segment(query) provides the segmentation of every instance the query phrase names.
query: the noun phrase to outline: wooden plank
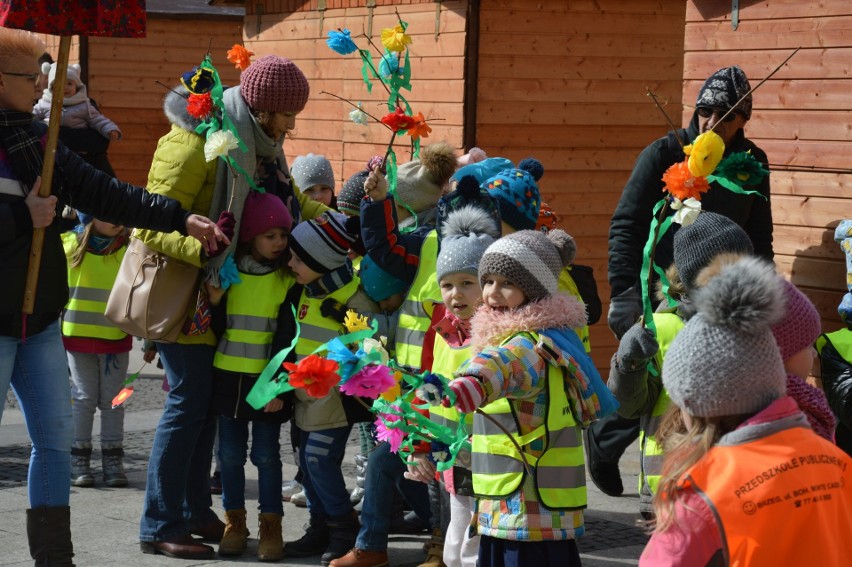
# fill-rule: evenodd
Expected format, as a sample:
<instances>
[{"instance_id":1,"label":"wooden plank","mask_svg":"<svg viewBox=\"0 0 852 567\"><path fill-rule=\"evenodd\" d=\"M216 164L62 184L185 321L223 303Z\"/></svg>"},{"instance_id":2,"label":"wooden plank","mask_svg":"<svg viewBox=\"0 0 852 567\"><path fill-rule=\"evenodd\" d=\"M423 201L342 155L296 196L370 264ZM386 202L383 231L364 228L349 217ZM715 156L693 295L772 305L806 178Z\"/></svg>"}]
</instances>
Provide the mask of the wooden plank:
<instances>
[{"instance_id":1,"label":"wooden plank","mask_svg":"<svg viewBox=\"0 0 852 567\"><path fill-rule=\"evenodd\" d=\"M789 172L776 170L771 173L771 188L773 196L783 194L804 197L847 197L852 196L852 176L845 174L833 174L813 172Z\"/></svg>"},{"instance_id":2,"label":"wooden plank","mask_svg":"<svg viewBox=\"0 0 852 567\"><path fill-rule=\"evenodd\" d=\"M656 128L637 125L573 125L569 128L559 125L537 124L503 124L483 123L477 127L477 143L487 145L504 145L506 140L511 140L514 146L520 146L528 148L594 148L612 148L615 140L623 147L642 147L665 134L665 127Z\"/></svg>"},{"instance_id":3,"label":"wooden plank","mask_svg":"<svg viewBox=\"0 0 852 567\"><path fill-rule=\"evenodd\" d=\"M583 103L540 102L533 105L525 104L522 99L514 101L484 101L478 105L477 124L508 125L521 124L531 125L592 126L618 126L626 124L637 126L651 127L664 134L666 125L658 111L644 101L640 104L599 105L591 102ZM650 143L654 138L649 138L645 143Z\"/></svg>"},{"instance_id":4,"label":"wooden plank","mask_svg":"<svg viewBox=\"0 0 852 567\"><path fill-rule=\"evenodd\" d=\"M756 139L764 139L769 138L777 140L796 141L819 141L848 142L852 141L852 125L848 120L850 111L817 111L805 109L801 106L791 104L786 110L767 110L759 109L755 110L746 128L749 138Z\"/></svg>"},{"instance_id":5,"label":"wooden plank","mask_svg":"<svg viewBox=\"0 0 852 567\"><path fill-rule=\"evenodd\" d=\"M773 228L773 247L777 255L802 256L826 260L844 261L845 256L838 245L834 240L834 227L823 228L817 227L776 224Z\"/></svg>"},{"instance_id":6,"label":"wooden plank","mask_svg":"<svg viewBox=\"0 0 852 567\"><path fill-rule=\"evenodd\" d=\"M680 75L683 62L679 59L660 57L647 57L638 61L617 57L596 56L576 57L568 55L548 61L547 74L551 78L612 80L620 79L652 81L664 81ZM495 57L482 55L480 59L479 78L538 79L541 75L541 67L525 55L518 55Z\"/></svg>"},{"instance_id":7,"label":"wooden plank","mask_svg":"<svg viewBox=\"0 0 852 567\"><path fill-rule=\"evenodd\" d=\"M775 76L776 80L787 79L846 79L852 72L852 47L827 49L801 49ZM683 64L683 79L702 81L720 67L720 61L741 60L740 52L714 51L685 52ZM789 49L769 50L752 49L748 54L747 63L743 62L742 68L752 81L756 81L766 76L785 59L793 51Z\"/></svg>"},{"instance_id":8,"label":"wooden plank","mask_svg":"<svg viewBox=\"0 0 852 567\"><path fill-rule=\"evenodd\" d=\"M681 3L661 0L632 0L628 2L621 0L564 0L560 3L564 6L564 12L598 14L604 13L649 14L670 13L684 15L684 7ZM486 7L490 11L521 11L540 12L553 4L545 2L529 2L529 0L489 0Z\"/></svg>"},{"instance_id":9,"label":"wooden plank","mask_svg":"<svg viewBox=\"0 0 852 567\"><path fill-rule=\"evenodd\" d=\"M799 257L776 255L775 260L776 265L781 273L788 274L792 282L797 286L831 291L841 289L845 281L846 274L845 267L841 262Z\"/></svg>"},{"instance_id":10,"label":"wooden plank","mask_svg":"<svg viewBox=\"0 0 852 567\"><path fill-rule=\"evenodd\" d=\"M848 113L850 108L848 79L777 79L773 77L764 83L754 95L755 104L760 114L769 109L790 111L794 109L819 110L841 110ZM704 82L705 79L684 81L684 100L692 104ZM751 79L753 84L757 84L759 79Z\"/></svg>"},{"instance_id":11,"label":"wooden plank","mask_svg":"<svg viewBox=\"0 0 852 567\"><path fill-rule=\"evenodd\" d=\"M836 227L839 221L849 217L850 199L828 198L803 198L795 196L777 195L772 198L773 221L776 226L780 224L816 227L823 227L827 229Z\"/></svg>"},{"instance_id":12,"label":"wooden plank","mask_svg":"<svg viewBox=\"0 0 852 567\"><path fill-rule=\"evenodd\" d=\"M701 22L688 24L688 31L685 35L684 51L709 51L752 50L757 46L770 49L822 48L849 47L848 37L852 29L852 16L825 16L821 14L809 18L801 19L742 20L737 30L732 32L730 22Z\"/></svg>"},{"instance_id":13,"label":"wooden plank","mask_svg":"<svg viewBox=\"0 0 852 567\"><path fill-rule=\"evenodd\" d=\"M518 11L494 11L485 9L480 12L480 30L484 38L492 34L527 34L531 37L535 36L585 34L596 36L601 34L651 36L668 35L682 38L679 31L683 30L683 13L642 14L624 13L599 13L590 17L578 17L562 9L543 10L538 12Z\"/></svg>"},{"instance_id":14,"label":"wooden plank","mask_svg":"<svg viewBox=\"0 0 852 567\"><path fill-rule=\"evenodd\" d=\"M581 33L577 34L547 35L530 35L519 33L501 33L499 41L485 41L480 43L480 54L490 56L511 55L523 52L534 57L561 57L565 55L580 56L619 56L632 59L652 56L679 57L683 54L682 34L673 32L667 35L643 36L604 33L598 34ZM594 18L600 18L598 13Z\"/></svg>"},{"instance_id":15,"label":"wooden plank","mask_svg":"<svg viewBox=\"0 0 852 567\"><path fill-rule=\"evenodd\" d=\"M656 110L651 100L646 93L646 87L656 94L664 105L668 101L667 112L674 117L681 113L680 102L683 84L679 79L671 77L654 81L646 80L581 79L557 78L548 76L527 79L480 77L478 83L478 101L523 100L531 102L588 102L593 101L599 104L620 103L644 104Z\"/></svg>"},{"instance_id":16,"label":"wooden plank","mask_svg":"<svg viewBox=\"0 0 852 567\"><path fill-rule=\"evenodd\" d=\"M852 151L852 143L847 142L817 141L800 141L792 142L779 140L753 139L756 144L763 149L770 158L770 163L790 165L813 166L828 168L840 168L845 169L849 167L849 156Z\"/></svg>"},{"instance_id":17,"label":"wooden plank","mask_svg":"<svg viewBox=\"0 0 852 567\"><path fill-rule=\"evenodd\" d=\"M819 0L819 2L802 2L798 0L774 0L770 2L741 3L740 21L788 18L811 18L815 15L824 16L843 16L852 14L852 7L847 0ZM703 0L689 0L686 4L686 21L690 23L697 21L720 20L725 21L729 20L731 4L725 0L710 2Z\"/></svg>"},{"instance_id":18,"label":"wooden plank","mask_svg":"<svg viewBox=\"0 0 852 567\"><path fill-rule=\"evenodd\" d=\"M359 69L361 60L359 54L341 55L330 49L326 43L327 35L327 30L320 34L310 34L306 36L293 36L274 40L276 45L275 52L283 56L302 59L327 59L336 61L347 60L357 61ZM439 42L434 41L434 34L433 30L428 33L412 35L413 40L409 47L409 56L428 57L443 57L463 54L466 36L464 30L440 34ZM381 61L382 53L378 49L383 49L380 40L373 40L373 46L370 46L365 37L355 38L353 30L353 41L362 49L369 50L377 67Z\"/></svg>"},{"instance_id":19,"label":"wooden plank","mask_svg":"<svg viewBox=\"0 0 852 567\"><path fill-rule=\"evenodd\" d=\"M415 113L422 112L428 120L438 118L443 119L434 122L433 127L448 126L460 126L463 122L463 118L461 105L457 103L449 103L411 100L410 102ZM299 119L328 120L349 120L348 115L349 111L344 109L341 103L335 99L323 98L322 100L310 99L304 111L299 115ZM381 116L375 115L378 119Z\"/></svg>"}]
</instances>

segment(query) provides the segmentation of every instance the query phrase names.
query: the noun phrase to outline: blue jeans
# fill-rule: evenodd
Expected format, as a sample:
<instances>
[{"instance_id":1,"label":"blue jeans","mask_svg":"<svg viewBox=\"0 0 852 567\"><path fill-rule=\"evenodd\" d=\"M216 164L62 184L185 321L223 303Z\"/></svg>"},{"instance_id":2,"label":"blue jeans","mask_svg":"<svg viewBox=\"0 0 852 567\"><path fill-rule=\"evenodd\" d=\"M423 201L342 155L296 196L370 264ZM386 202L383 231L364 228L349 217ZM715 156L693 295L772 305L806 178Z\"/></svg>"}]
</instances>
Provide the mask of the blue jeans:
<instances>
[{"instance_id":1,"label":"blue jeans","mask_svg":"<svg viewBox=\"0 0 852 567\"><path fill-rule=\"evenodd\" d=\"M351 430L351 426L337 428L310 432L302 430L300 434L300 467L303 474L302 484L306 494L310 516L325 519L346 517L353 509L341 470L346 444Z\"/></svg>"},{"instance_id":2,"label":"blue jeans","mask_svg":"<svg viewBox=\"0 0 852 567\"><path fill-rule=\"evenodd\" d=\"M212 366L215 349L211 346L160 343L158 349L170 389L166 397L164 411L156 430L147 471L146 493L140 528L140 541L158 541L169 540L186 534L215 520L217 516L211 509L212 502L209 479L216 426L216 416L209 411L212 394Z\"/></svg>"},{"instance_id":3,"label":"blue jeans","mask_svg":"<svg viewBox=\"0 0 852 567\"><path fill-rule=\"evenodd\" d=\"M219 448L218 453L222 485L222 501L224 510L245 510L245 470L249 433L249 424L251 424L251 461L258 471L259 512L283 515L283 507L281 498L282 468L279 439L281 424L261 421L250 421L223 416L219 416Z\"/></svg>"},{"instance_id":4,"label":"blue jeans","mask_svg":"<svg viewBox=\"0 0 852 567\"><path fill-rule=\"evenodd\" d=\"M31 508L43 506L55 507L69 505L70 483L70 451L74 433L68 372L58 321L54 321L41 332L29 337L24 342L19 338L0 336L0 400L4 401L10 384L19 403L32 444L28 475L28 494ZM0 420L4 408L0 405Z\"/></svg>"},{"instance_id":5,"label":"blue jeans","mask_svg":"<svg viewBox=\"0 0 852 567\"><path fill-rule=\"evenodd\" d=\"M406 479L402 475L408 469L398 454L391 453L388 442L382 442L370 454L366 470L365 491L360 519L361 526L355 546L360 550L387 551L388 533L393 507L394 491L397 486L414 512L422 519L427 520L431 519L431 508L427 484Z\"/></svg>"}]
</instances>

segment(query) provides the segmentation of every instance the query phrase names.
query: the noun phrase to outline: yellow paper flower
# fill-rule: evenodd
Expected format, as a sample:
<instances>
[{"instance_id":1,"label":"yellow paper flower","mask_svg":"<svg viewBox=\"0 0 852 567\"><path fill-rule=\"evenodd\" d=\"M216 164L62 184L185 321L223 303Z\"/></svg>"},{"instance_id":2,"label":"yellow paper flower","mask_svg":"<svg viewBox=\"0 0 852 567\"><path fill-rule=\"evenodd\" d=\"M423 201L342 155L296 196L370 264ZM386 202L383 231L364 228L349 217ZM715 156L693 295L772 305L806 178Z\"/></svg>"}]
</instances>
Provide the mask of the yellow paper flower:
<instances>
[{"instance_id":1,"label":"yellow paper flower","mask_svg":"<svg viewBox=\"0 0 852 567\"><path fill-rule=\"evenodd\" d=\"M719 135L712 131L707 131L697 137L691 145L688 145L683 148L684 153L689 156L688 163L689 170L694 177L706 177L713 173L723 156L725 147L723 141Z\"/></svg>"},{"instance_id":2,"label":"yellow paper flower","mask_svg":"<svg viewBox=\"0 0 852 567\"><path fill-rule=\"evenodd\" d=\"M381 35L381 41L384 47L390 51L401 52L405 50L407 45L411 43L412 41L411 37L405 33L405 29L400 25L398 25L393 28L387 28L382 30Z\"/></svg>"},{"instance_id":3,"label":"yellow paper flower","mask_svg":"<svg viewBox=\"0 0 852 567\"><path fill-rule=\"evenodd\" d=\"M344 321L344 326L346 329L347 333L353 333L358 331L371 329L368 318L365 316L357 314L355 311L351 309L347 311Z\"/></svg>"},{"instance_id":4,"label":"yellow paper flower","mask_svg":"<svg viewBox=\"0 0 852 567\"><path fill-rule=\"evenodd\" d=\"M211 161L219 157L226 157L231 150L238 148L238 141L235 135L230 130L219 130L210 134L205 142L204 151L205 158L207 162Z\"/></svg>"},{"instance_id":5,"label":"yellow paper flower","mask_svg":"<svg viewBox=\"0 0 852 567\"><path fill-rule=\"evenodd\" d=\"M400 395L401 391L400 383L402 378L402 373L398 371L394 372L393 377L395 384L390 388L381 394L381 396L384 400L388 402L392 402L396 400Z\"/></svg>"}]
</instances>

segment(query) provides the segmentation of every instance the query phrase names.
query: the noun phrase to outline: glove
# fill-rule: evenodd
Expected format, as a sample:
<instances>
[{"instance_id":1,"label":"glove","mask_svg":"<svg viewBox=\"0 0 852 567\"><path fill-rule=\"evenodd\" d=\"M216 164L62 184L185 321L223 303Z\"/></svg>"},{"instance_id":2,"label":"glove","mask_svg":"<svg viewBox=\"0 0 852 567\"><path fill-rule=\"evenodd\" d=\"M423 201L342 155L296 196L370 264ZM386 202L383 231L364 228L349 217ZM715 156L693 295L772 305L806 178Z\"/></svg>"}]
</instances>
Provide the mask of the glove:
<instances>
[{"instance_id":1,"label":"glove","mask_svg":"<svg viewBox=\"0 0 852 567\"><path fill-rule=\"evenodd\" d=\"M611 299L610 305L607 317L608 326L619 340L628 331L628 329L638 321L643 312L642 302L640 297L634 286L628 289Z\"/></svg>"},{"instance_id":2,"label":"glove","mask_svg":"<svg viewBox=\"0 0 852 567\"><path fill-rule=\"evenodd\" d=\"M635 323L623 336L619 344L616 355L616 362L620 370L626 372L633 372L647 365L648 361L656 355L659 350L659 346L652 331L641 324Z\"/></svg>"},{"instance_id":3,"label":"glove","mask_svg":"<svg viewBox=\"0 0 852 567\"><path fill-rule=\"evenodd\" d=\"M484 391L480 383L474 377L460 377L450 382L449 388L456 396L455 408L462 413L472 413L481 405L485 397Z\"/></svg>"},{"instance_id":4,"label":"glove","mask_svg":"<svg viewBox=\"0 0 852 567\"><path fill-rule=\"evenodd\" d=\"M233 240L236 223L236 219L232 212L228 211L222 211L216 224L229 241ZM208 254L208 258L215 258L228 248L220 242L216 242L216 249Z\"/></svg>"}]
</instances>

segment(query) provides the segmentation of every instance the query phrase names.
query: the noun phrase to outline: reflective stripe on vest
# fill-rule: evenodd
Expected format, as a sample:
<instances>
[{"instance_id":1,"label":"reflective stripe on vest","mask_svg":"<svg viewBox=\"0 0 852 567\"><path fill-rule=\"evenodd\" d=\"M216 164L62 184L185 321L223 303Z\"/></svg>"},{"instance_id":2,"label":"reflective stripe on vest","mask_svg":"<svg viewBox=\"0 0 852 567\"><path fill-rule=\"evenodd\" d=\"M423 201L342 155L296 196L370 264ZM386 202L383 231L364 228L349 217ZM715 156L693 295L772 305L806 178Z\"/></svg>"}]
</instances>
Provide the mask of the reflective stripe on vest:
<instances>
[{"instance_id":1,"label":"reflective stripe on vest","mask_svg":"<svg viewBox=\"0 0 852 567\"><path fill-rule=\"evenodd\" d=\"M454 374L458 369L472 354L469 346L451 347L441 336L436 336L434 342L432 372L450 379L454 378ZM431 421L455 430L459 421L459 412L453 407L445 407L441 405L429 407ZM468 433L472 432L473 413L464 415Z\"/></svg>"},{"instance_id":2,"label":"reflective stripe on vest","mask_svg":"<svg viewBox=\"0 0 852 567\"><path fill-rule=\"evenodd\" d=\"M241 283L232 285L228 291L227 304L227 327L218 344L213 363L215 367L223 370L248 374L260 374L273 355L270 351L277 325L277 318L280 307L294 281L291 275L282 276L276 271L258 276L240 272Z\"/></svg>"},{"instance_id":3,"label":"reflective stripe on vest","mask_svg":"<svg viewBox=\"0 0 852 567\"><path fill-rule=\"evenodd\" d=\"M69 337L80 337L110 340L121 340L128 336L104 316L107 301L126 251L126 245L106 256L87 252L78 267L70 267L71 258L78 247L77 234L73 232L63 234L63 244L68 262L69 299L62 320L62 335Z\"/></svg>"},{"instance_id":4,"label":"reflective stripe on vest","mask_svg":"<svg viewBox=\"0 0 852 567\"><path fill-rule=\"evenodd\" d=\"M565 268L560 273L558 284L558 289L563 292L576 298L579 302L585 306L584 301L575 282L572 277L569 268ZM582 327L573 329L580 339L586 352L590 354L591 348L589 334L589 327L586 325Z\"/></svg>"},{"instance_id":5,"label":"reflective stripe on vest","mask_svg":"<svg viewBox=\"0 0 852 567\"><path fill-rule=\"evenodd\" d=\"M520 489L527 473L523 463L523 457L534 471L534 483L539 502L551 510L583 509L587 503L584 456L581 435L571 413L561 372L548 364L546 370L547 407L542 425L523 435L518 434L517 406L521 401L502 398L481 409L510 432L519 446L528 449L528 445L541 438L545 448L538 458L526 451L521 456L516 447L499 426L481 415L475 415L472 448L473 485L476 496L486 498L505 498ZM539 337L532 335L532 340L536 343Z\"/></svg>"},{"instance_id":6,"label":"reflective stripe on vest","mask_svg":"<svg viewBox=\"0 0 852 567\"><path fill-rule=\"evenodd\" d=\"M401 307L396 337L396 359L399 364L419 370L421 363L423 341L431 323L431 311L434 304L442 301L440 290L436 276L436 265L438 250L438 242L437 231L431 230L425 239L420 251L418 268L413 282Z\"/></svg>"},{"instance_id":7,"label":"reflective stripe on vest","mask_svg":"<svg viewBox=\"0 0 852 567\"><path fill-rule=\"evenodd\" d=\"M640 431L640 439L641 465L639 481L639 490L651 495L656 494L662 468L663 456L663 451L656 439L656 433L658 429L663 415L670 404L670 399L666 390L662 389L652 411L650 419L643 423L643 427ZM672 312L660 312L653 315L657 331L657 340L659 347L654 363L658 370L662 368L663 360L667 351L675 337L684 326L684 322L679 316Z\"/></svg>"},{"instance_id":8,"label":"reflective stripe on vest","mask_svg":"<svg viewBox=\"0 0 852 567\"><path fill-rule=\"evenodd\" d=\"M725 445L724 438L684 475L679 486L692 488L711 507L719 529L725 565L739 566L788 565L848 565L852 555L852 506L852 459L840 449L807 428L783 424L783 420L762 425L775 430L741 444Z\"/></svg>"},{"instance_id":9,"label":"reflective stripe on vest","mask_svg":"<svg viewBox=\"0 0 852 567\"><path fill-rule=\"evenodd\" d=\"M303 290L297 310L297 316L300 327L300 334L295 348L297 360L307 357L317 348L340 334L344 328L343 323L324 316L320 313L322 302L329 300L333 300L343 305L347 303L357 291L359 283L358 277L354 277L352 281L335 291L321 298L311 298Z\"/></svg>"}]
</instances>

